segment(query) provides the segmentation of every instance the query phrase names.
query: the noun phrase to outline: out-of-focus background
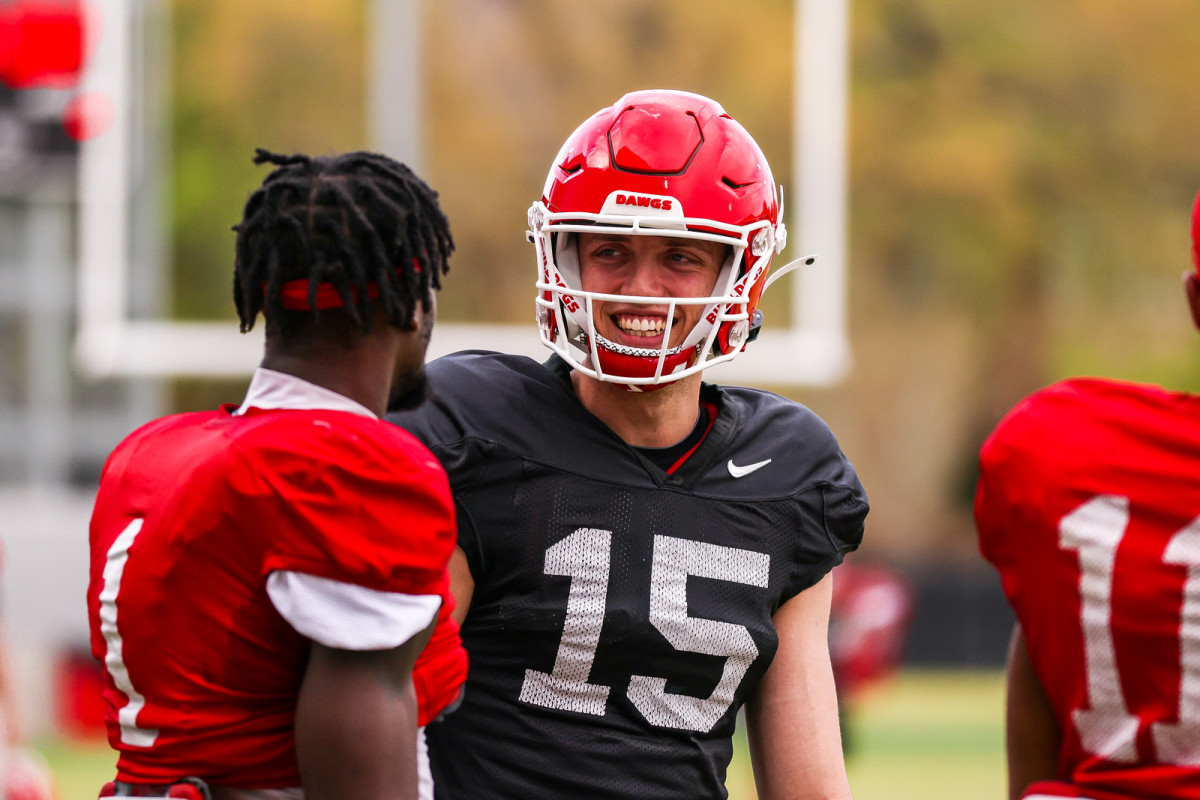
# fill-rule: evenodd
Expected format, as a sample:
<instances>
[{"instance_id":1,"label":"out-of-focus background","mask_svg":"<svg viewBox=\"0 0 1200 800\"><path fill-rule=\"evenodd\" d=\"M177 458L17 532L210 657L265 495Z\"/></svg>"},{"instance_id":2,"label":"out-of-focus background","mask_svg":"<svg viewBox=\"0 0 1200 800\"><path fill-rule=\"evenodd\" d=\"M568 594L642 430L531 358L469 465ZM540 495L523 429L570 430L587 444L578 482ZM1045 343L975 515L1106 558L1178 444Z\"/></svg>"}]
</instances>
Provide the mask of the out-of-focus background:
<instances>
[{"instance_id":1,"label":"out-of-focus background","mask_svg":"<svg viewBox=\"0 0 1200 800\"><path fill-rule=\"evenodd\" d=\"M250 164L255 146L314 154L377 148L410 162L440 193L459 245L442 296L434 349L492 345L539 354L533 316L534 253L524 239L525 217L559 145L581 120L631 89L671 87L712 95L759 140L786 195L790 240L781 260L820 252L819 270L786 278L767 292L764 335L737 362L708 372L708 380L760 384L807 404L831 424L873 500L865 543L848 563L899 588L900 634L845 670L851 779L858 798L1003 797L1001 666L1011 621L996 580L977 554L970 514L976 451L992 425L1021 396L1059 377L1086 372L1200 391L1200 347L1184 308L1179 276L1189 266L1188 209L1200 182L1200 5L1191 0L1139 4L1078 0L493 0L0 0L0 602L22 731L50 760L64 798L90 796L114 763L96 727L95 666L86 655L87 518L103 459L124 434L156 415L241 400L261 339L238 336L231 298L233 225L265 170ZM733 798L754 796L740 754L729 780ZM858 613L851 597L839 622L843 633L871 621Z\"/></svg>"}]
</instances>

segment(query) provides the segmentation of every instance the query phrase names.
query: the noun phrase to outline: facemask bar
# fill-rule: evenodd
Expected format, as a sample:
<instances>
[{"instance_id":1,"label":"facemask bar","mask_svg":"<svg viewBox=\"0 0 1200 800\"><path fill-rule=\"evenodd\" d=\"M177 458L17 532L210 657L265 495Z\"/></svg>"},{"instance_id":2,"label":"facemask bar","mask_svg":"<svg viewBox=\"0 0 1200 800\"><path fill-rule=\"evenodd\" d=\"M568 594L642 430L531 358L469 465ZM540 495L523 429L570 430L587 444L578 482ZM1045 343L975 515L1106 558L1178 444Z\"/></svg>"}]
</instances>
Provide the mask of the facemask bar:
<instances>
[{"instance_id":1,"label":"facemask bar","mask_svg":"<svg viewBox=\"0 0 1200 800\"><path fill-rule=\"evenodd\" d=\"M667 324L663 334L663 346L659 348L610 348L617 352L657 359L654 376L642 378L612 375L603 372L598 352L599 334L575 325L564 311L579 304L591 320L595 302L630 302L630 296L574 290L539 280L536 285L538 313L553 315L559 334L553 338L548 335L546 325L539 324L539 332L543 343L561 356L573 367L596 379L634 385L659 383L663 376L667 358L685 350L696 350L698 354L710 353L709 357L698 361L685 369L670 373L667 377L678 378L698 372L705 368L731 359L738 351L720 355L711 355L720 328L726 322L748 319L748 298L732 298L726 295L692 298L652 298L657 305L667 304ZM674 312L678 306L697 305L718 307L715 318L700 343L669 347ZM548 291L551 295L549 299L541 295Z\"/></svg>"},{"instance_id":2,"label":"facemask bar","mask_svg":"<svg viewBox=\"0 0 1200 800\"><path fill-rule=\"evenodd\" d=\"M613 344L606 345L607 349L620 354L656 359L654 376L640 378L608 374L604 372L598 350L602 337L594 329L589 333L582 332L572 343L574 350L561 347L558 342L552 342L543 334L542 341L561 355L576 369L600 380L634 385L659 383L663 377L679 378L699 371L707 364L717 363L713 360L698 362L684 369L664 374L667 359L681 352L693 350L702 353L712 349L721 322L725 319L746 319L745 301L741 301L743 310L740 314L719 315L702 343L669 347L674 312L678 306L726 303L728 298L712 296L697 298L656 298L656 305L667 304L667 321L663 336L663 346L656 348L634 348ZM629 302L629 296L580 291L571 293L574 299L581 300L588 317L592 317L595 302ZM555 307L561 325L561 304L544 301L539 295L539 305ZM587 361L581 360L575 353L587 354ZM553 288L539 282L538 289Z\"/></svg>"},{"instance_id":3,"label":"facemask bar","mask_svg":"<svg viewBox=\"0 0 1200 800\"><path fill-rule=\"evenodd\" d=\"M599 380L636 386L661 383L664 377L675 380L732 359L745 348L745 341L728 353L714 355L714 344L723 325L748 319L748 293L770 261L760 254L752 274L737 277L735 266L741 263L749 243L765 233L770 251L779 252L787 236L782 224L775 229L767 219L743 227L702 218L661 218L573 212L550 213L540 200L529 209L529 238L536 246L539 262L536 302L541 341L579 371ZM598 229L630 235L674 236L718 242L732 247L731 256L719 273L714 287L721 286L724 293L700 298L648 298L587 292L578 288L578 263L555 253L554 236L581 233L596 233ZM605 347L613 352L656 359L654 374L649 377L630 377L604 373L599 352L599 336L592 322L594 301L654 303L669 305L662 348ZM699 322L681 346L667 348L674 312L679 305L704 305ZM667 359L686 349L695 349L696 357L687 367L664 375ZM740 281L745 288L738 297L731 293ZM689 226L701 226L712 231L690 230ZM576 316L583 311L583 324Z\"/></svg>"}]
</instances>

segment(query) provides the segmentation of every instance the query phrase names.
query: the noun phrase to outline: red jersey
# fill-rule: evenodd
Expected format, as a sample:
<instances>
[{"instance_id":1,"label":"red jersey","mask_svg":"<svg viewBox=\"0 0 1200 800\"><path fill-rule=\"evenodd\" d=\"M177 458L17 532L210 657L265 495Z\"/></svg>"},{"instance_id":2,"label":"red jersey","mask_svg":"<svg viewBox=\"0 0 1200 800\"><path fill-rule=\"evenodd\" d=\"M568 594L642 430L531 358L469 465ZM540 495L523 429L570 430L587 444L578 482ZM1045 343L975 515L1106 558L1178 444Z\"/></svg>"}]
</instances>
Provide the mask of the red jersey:
<instances>
[{"instance_id":1,"label":"red jersey","mask_svg":"<svg viewBox=\"0 0 1200 800\"><path fill-rule=\"evenodd\" d=\"M1023 629L1034 668L1051 701L1062 733L1058 775L1084 795L1102 800L1132 798L1177 798L1200 800L1200 397L1144 386L1094 379L1077 379L1056 384L1034 394L1014 408L983 446L975 509L981 551L998 568L1003 586Z\"/></svg>"},{"instance_id":2,"label":"red jersey","mask_svg":"<svg viewBox=\"0 0 1200 800\"><path fill-rule=\"evenodd\" d=\"M88 602L93 654L105 662L109 742L119 751L118 780L156 784L195 774L214 784L254 789L300 786L293 744L294 712L310 642L283 619L267 594L267 578L274 571L294 572L379 592L443 596L443 618L450 609L446 565L456 539L453 509L446 476L435 458L409 434L380 420L341 410L249 410L237 417L228 410L171 416L148 424L123 441L106 463L91 525L91 568ZM466 668L446 640L457 633L441 631L440 663ZM429 677L424 695L446 693Z\"/></svg>"}]
</instances>

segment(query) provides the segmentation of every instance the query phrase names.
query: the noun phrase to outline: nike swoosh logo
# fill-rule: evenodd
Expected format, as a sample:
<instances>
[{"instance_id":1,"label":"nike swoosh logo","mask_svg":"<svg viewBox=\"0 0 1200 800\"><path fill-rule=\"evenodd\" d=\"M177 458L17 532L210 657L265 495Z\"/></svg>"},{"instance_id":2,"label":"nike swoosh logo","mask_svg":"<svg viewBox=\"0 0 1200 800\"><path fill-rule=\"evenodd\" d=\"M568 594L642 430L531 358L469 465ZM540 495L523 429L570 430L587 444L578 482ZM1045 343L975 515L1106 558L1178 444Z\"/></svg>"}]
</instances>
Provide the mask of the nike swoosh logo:
<instances>
[{"instance_id":1,"label":"nike swoosh logo","mask_svg":"<svg viewBox=\"0 0 1200 800\"><path fill-rule=\"evenodd\" d=\"M729 460L727 464L727 468L730 474L735 478L741 478L771 463L772 459L765 460L744 466L735 465L733 461Z\"/></svg>"}]
</instances>

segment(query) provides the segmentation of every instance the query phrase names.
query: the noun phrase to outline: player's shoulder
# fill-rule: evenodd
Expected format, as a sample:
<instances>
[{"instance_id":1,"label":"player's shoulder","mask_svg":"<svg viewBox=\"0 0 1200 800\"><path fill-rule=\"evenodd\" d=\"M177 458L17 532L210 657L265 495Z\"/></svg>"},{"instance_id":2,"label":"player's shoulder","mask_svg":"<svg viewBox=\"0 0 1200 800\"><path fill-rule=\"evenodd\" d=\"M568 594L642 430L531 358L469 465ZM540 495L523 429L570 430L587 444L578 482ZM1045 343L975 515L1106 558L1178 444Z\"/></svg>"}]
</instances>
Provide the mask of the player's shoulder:
<instances>
[{"instance_id":1,"label":"player's shoulder","mask_svg":"<svg viewBox=\"0 0 1200 800\"><path fill-rule=\"evenodd\" d=\"M484 351L464 351L439 358L427 365L431 399L416 409L388 414L387 420L410 431L422 441L432 446L473 437L520 442L528 437L531 411L536 408L539 418L548 421L569 413L574 402L567 375L551 362L541 363L528 357Z\"/></svg>"},{"instance_id":2,"label":"player's shoulder","mask_svg":"<svg viewBox=\"0 0 1200 800\"><path fill-rule=\"evenodd\" d=\"M1193 438L1200 438L1200 397L1170 390L1155 385L1093 377L1077 377L1058 381L1034 392L1019 402L1002 418L984 444L980 454L984 468L998 461L1034 454L1043 459L1054 453L1078 452L1078 448L1097 443L1106 437L1159 428L1174 430L1174 435L1185 436L1190 429Z\"/></svg>"},{"instance_id":3,"label":"player's shoulder","mask_svg":"<svg viewBox=\"0 0 1200 800\"><path fill-rule=\"evenodd\" d=\"M705 384L701 398L719 396L722 409L731 413L739 424L739 438L743 441L768 440L776 442L785 448L794 446L837 448L836 437L826 422L816 413L801 403L770 391L751 387Z\"/></svg>"},{"instance_id":4,"label":"player's shoulder","mask_svg":"<svg viewBox=\"0 0 1200 800\"><path fill-rule=\"evenodd\" d=\"M866 495L855 470L830 427L812 410L800 403L769 391L753 388L704 384L701 399L716 399L722 409L712 434L725 442L724 451L712 468L725 485L737 487L740 493L754 489L768 496L792 496L809 491L836 492L865 515ZM738 480L739 466L764 464L752 488ZM731 485L727 479L730 474L736 478Z\"/></svg>"},{"instance_id":5,"label":"player's shoulder","mask_svg":"<svg viewBox=\"0 0 1200 800\"><path fill-rule=\"evenodd\" d=\"M145 439L182 430L194 429L220 417L224 413L220 410L203 410L205 411L185 412L168 415L151 420L141 425L132 431L122 440L121 445L127 445Z\"/></svg>"},{"instance_id":6,"label":"player's shoulder","mask_svg":"<svg viewBox=\"0 0 1200 800\"><path fill-rule=\"evenodd\" d=\"M107 461L110 463L119 460L127 454L153 447L161 443L163 446L176 447L178 438L187 436L191 431L198 430L211 421L220 418L222 411L209 410L196 412L185 412L164 416L148 421L126 435L111 452Z\"/></svg>"},{"instance_id":7,"label":"player's shoulder","mask_svg":"<svg viewBox=\"0 0 1200 800\"><path fill-rule=\"evenodd\" d=\"M1084 376L1068 378L1051 384L1029 395L1024 402L1034 406L1069 409L1095 409L1099 411L1108 406L1147 405L1160 405L1169 406L1181 401L1196 400L1194 396L1166 389L1157 385L1105 378Z\"/></svg>"},{"instance_id":8,"label":"player's shoulder","mask_svg":"<svg viewBox=\"0 0 1200 800\"><path fill-rule=\"evenodd\" d=\"M296 410L268 410L250 409L242 416L231 421L222 432L228 440L229 459L245 464L261 464L275 472L292 465L321 464L350 470L356 464L372 470L402 471L411 470L438 472L441 468L429 450L408 432L377 418L348 411L328 409Z\"/></svg>"},{"instance_id":9,"label":"player's shoulder","mask_svg":"<svg viewBox=\"0 0 1200 800\"><path fill-rule=\"evenodd\" d=\"M481 374L499 375L511 372L525 372L529 366L539 363L527 356L517 355L481 349L470 349L444 355L428 363L427 370L446 376Z\"/></svg>"},{"instance_id":10,"label":"player's shoulder","mask_svg":"<svg viewBox=\"0 0 1200 800\"><path fill-rule=\"evenodd\" d=\"M468 350L447 355L430 362L426 368L429 377L432 395L435 404L442 399L451 399L456 403L491 405L520 395L539 385L553 386L558 382L546 365L526 356L479 350Z\"/></svg>"}]
</instances>

